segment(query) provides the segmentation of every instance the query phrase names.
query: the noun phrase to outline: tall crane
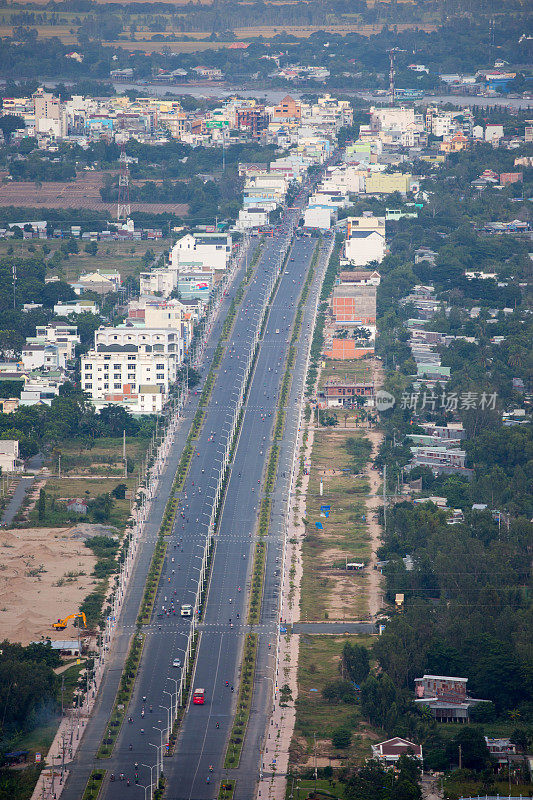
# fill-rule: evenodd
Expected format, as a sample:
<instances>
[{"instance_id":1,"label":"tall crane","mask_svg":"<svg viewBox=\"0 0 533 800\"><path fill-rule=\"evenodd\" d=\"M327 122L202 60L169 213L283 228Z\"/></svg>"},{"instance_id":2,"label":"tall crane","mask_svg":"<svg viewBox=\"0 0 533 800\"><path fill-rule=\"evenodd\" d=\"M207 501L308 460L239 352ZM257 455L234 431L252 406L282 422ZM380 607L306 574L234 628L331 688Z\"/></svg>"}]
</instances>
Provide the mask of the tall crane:
<instances>
[{"instance_id":1,"label":"tall crane","mask_svg":"<svg viewBox=\"0 0 533 800\"><path fill-rule=\"evenodd\" d=\"M119 161L120 166L118 192L117 213L117 221L126 221L131 214L131 210L129 194L129 174L127 158L124 144L122 143Z\"/></svg>"}]
</instances>

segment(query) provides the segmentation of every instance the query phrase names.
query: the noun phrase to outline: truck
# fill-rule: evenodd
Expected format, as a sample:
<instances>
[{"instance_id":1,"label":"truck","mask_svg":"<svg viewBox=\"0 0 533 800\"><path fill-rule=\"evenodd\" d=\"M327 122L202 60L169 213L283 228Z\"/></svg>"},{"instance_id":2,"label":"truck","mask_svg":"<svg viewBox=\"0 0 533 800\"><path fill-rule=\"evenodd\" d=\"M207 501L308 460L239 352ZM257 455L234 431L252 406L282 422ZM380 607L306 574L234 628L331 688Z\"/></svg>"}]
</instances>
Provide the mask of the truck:
<instances>
[{"instance_id":1,"label":"truck","mask_svg":"<svg viewBox=\"0 0 533 800\"><path fill-rule=\"evenodd\" d=\"M194 690L193 697L193 704L197 704L202 705L205 703L205 690L202 688L198 688Z\"/></svg>"},{"instance_id":2,"label":"truck","mask_svg":"<svg viewBox=\"0 0 533 800\"><path fill-rule=\"evenodd\" d=\"M181 612L180 612L182 617L191 617L192 615L192 606L189 604L182 604L181 607Z\"/></svg>"}]
</instances>

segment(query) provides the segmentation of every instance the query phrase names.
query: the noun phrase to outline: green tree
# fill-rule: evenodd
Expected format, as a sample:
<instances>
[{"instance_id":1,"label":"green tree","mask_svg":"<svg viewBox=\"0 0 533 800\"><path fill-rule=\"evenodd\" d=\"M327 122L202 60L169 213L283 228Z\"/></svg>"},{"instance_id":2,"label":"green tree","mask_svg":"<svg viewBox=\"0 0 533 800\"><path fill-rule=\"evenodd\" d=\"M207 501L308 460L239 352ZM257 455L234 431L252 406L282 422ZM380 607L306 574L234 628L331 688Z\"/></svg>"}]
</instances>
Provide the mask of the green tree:
<instances>
[{"instance_id":1,"label":"green tree","mask_svg":"<svg viewBox=\"0 0 533 800\"><path fill-rule=\"evenodd\" d=\"M346 641L344 645L341 658L340 669L343 674L346 673L351 680L360 684L367 679L370 669L370 663L368 651L366 647Z\"/></svg>"},{"instance_id":2,"label":"green tree","mask_svg":"<svg viewBox=\"0 0 533 800\"><path fill-rule=\"evenodd\" d=\"M10 144L11 137L15 130L21 129L25 127L25 122L19 115L4 115L0 117L0 130L2 131L6 144Z\"/></svg>"},{"instance_id":3,"label":"green tree","mask_svg":"<svg viewBox=\"0 0 533 800\"><path fill-rule=\"evenodd\" d=\"M350 746L352 734L350 729L346 726L338 726L333 732L331 737L332 743L335 748L342 749L346 749Z\"/></svg>"},{"instance_id":4,"label":"green tree","mask_svg":"<svg viewBox=\"0 0 533 800\"><path fill-rule=\"evenodd\" d=\"M46 495L44 489L40 489L38 503L38 520L42 522L45 518L46 508Z\"/></svg>"},{"instance_id":5,"label":"green tree","mask_svg":"<svg viewBox=\"0 0 533 800\"><path fill-rule=\"evenodd\" d=\"M471 726L464 726L447 746L447 755L452 763L459 763L459 752L460 752L462 766L467 769L471 769L480 772L485 768L490 759L489 752L482 733L480 730Z\"/></svg>"}]
</instances>

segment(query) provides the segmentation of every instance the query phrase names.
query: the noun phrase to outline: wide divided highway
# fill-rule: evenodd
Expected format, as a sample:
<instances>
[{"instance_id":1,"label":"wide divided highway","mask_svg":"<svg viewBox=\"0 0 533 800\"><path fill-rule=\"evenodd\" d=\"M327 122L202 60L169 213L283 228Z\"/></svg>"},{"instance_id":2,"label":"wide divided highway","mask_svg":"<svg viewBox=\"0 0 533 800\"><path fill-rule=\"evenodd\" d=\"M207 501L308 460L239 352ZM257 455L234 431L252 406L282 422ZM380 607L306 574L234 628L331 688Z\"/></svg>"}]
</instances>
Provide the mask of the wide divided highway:
<instances>
[{"instance_id":1,"label":"wide divided highway","mask_svg":"<svg viewBox=\"0 0 533 800\"><path fill-rule=\"evenodd\" d=\"M246 625L249 580L253 558L258 510L278 398L297 303L317 242L313 239L295 239L264 327L250 385L214 545L211 574L201 620L192 688L202 687L206 694L205 705L188 705L174 754L164 758L164 771L167 782L166 796L171 800L199 800L216 797L237 698L240 662ZM128 714L133 720L124 724L111 759L98 763L116 778L106 782L101 796L109 800L142 795L134 780L146 787L155 777L155 765L168 717L187 642L191 619L180 615L182 604L194 604L201 562L221 459L244 374L265 299L300 210L289 211L277 236L266 241L255 274L246 291L220 365L184 487L179 496L181 504L169 543L151 623L143 628L146 637L143 656ZM277 587L270 586L261 626L255 628L262 640L274 642L277 623ZM281 540L276 541L279 552L269 551L269 559L281 559ZM256 775L251 772L246 790L251 798ZM281 570L274 569L274 581L281 581Z\"/></svg>"}]
</instances>

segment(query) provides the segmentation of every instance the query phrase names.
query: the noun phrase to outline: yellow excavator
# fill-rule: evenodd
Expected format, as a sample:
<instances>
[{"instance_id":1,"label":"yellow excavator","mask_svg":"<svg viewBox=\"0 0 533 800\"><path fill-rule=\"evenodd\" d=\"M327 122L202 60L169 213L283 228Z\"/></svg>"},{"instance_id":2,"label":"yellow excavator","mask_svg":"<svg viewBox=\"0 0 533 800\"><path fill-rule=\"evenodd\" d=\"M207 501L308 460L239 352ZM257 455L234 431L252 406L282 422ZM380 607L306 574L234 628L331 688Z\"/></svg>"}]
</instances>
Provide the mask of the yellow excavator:
<instances>
[{"instance_id":1,"label":"yellow excavator","mask_svg":"<svg viewBox=\"0 0 533 800\"><path fill-rule=\"evenodd\" d=\"M69 615L63 619L58 619L57 623L53 623L52 627L56 630L64 630L67 626L69 620L79 618L81 619L85 628L87 627L87 621L84 612L80 612Z\"/></svg>"}]
</instances>

